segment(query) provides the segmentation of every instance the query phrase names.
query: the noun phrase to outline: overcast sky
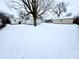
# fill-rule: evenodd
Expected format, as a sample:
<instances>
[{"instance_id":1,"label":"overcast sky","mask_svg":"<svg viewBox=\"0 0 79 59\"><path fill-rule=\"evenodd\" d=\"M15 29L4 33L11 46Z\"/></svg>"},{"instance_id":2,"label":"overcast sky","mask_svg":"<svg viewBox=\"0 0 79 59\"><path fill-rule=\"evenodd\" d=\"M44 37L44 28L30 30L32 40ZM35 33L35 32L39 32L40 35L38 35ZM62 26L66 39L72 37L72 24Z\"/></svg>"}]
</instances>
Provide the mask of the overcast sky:
<instances>
[{"instance_id":1,"label":"overcast sky","mask_svg":"<svg viewBox=\"0 0 79 59\"><path fill-rule=\"evenodd\" d=\"M79 0L63 0L66 1L68 4L69 2L68 8L69 12L71 12L75 14L79 13ZM62 0L56 0L59 1L64 1Z\"/></svg>"},{"instance_id":2,"label":"overcast sky","mask_svg":"<svg viewBox=\"0 0 79 59\"><path fill-rule=\"evenodd\" d=\"M68 3L69 3L68 10L68 12L72 12L74 16L75 15L79 13L79 0L63 0ZM14 14L13 10L11 10L11 9L7 7L6 2L7 1L9 0L0 0L0 10L2 10L9 13ZM64 1L62 0L56 0L59 1Z\"/></svg>"}]
</instances>

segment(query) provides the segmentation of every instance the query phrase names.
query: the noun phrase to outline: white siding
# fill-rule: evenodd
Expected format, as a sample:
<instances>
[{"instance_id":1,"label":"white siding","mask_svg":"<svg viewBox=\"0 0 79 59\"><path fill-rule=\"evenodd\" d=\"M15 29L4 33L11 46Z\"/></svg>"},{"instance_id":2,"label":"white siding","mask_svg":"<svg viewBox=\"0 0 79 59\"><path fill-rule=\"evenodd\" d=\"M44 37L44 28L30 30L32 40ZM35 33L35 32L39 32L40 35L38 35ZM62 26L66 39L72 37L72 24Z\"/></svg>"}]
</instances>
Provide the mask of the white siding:
<instances>
[{"instance_id":1,"label":"white siding","mask_svg":"<svg viewBox=\"0 0 79 59\"><path fill-rule=\"evenodd\" d=\"M54 22L52 23L57 24L72 24L73 23L73 19L56 19L52 21Z\"/></svg>"}]
</instances>

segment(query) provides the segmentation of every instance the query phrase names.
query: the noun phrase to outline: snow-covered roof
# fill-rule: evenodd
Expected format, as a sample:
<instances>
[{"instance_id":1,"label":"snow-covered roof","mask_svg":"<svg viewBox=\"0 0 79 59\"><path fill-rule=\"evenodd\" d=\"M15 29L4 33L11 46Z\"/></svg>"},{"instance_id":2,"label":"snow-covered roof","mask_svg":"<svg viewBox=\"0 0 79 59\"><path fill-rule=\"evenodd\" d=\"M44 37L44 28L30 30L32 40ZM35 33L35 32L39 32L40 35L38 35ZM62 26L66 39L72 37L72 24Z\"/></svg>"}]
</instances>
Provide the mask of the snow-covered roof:
<instances>
[{"instance_id":1,"label":"snow-covered roof","mask_svg":"<svg viewBox=\"0 0 79 59\"><path fill-rule=\"evenodd\" d=\"M65 19L63 20L73 19L73 17L62 17L58 18L53 18L53 20L58 19Z\"/></svg>"}]
</instances>

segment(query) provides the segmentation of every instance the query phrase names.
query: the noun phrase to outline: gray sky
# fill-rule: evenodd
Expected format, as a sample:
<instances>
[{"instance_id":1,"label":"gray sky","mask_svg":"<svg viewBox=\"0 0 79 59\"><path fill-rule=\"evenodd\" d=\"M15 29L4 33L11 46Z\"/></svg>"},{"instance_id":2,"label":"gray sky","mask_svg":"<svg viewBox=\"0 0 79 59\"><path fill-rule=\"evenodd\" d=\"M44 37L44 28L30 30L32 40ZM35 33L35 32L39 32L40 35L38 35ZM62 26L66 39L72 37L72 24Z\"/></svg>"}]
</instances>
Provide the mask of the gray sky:
<instances>
[{"instance_id":1,"label":"gray sky","mask_svg":"<svg viewBox=\"0 0 79 59\"><path fill-rule=\"evenodd\" d=\"M0 10L1 10L8 13L13 14L15 14L15 12L7 6L7 1L9 0L0 0Z\"/></svg>"},{"instance_id":2,"label":"gray sky","mask_svg":"<svg viewBox=\"0 0 79 59\"><path fill-rule=\"evenodd\" d=\"M68 3L69 3L68 10L68 12L72 12L74 16L75 15L79 13L79 0L56 0L59 1L64 1ZM9 13L14 14L13 11L12 9L11 11L11 9L7 7L6 2L7 1L9 0L0 0L0 10L2 10Z\"/></svg>"},{"instance_id":3,"label":"gray sky","mask_svg":"<svg viewBox=\"0 0 79 59\"><path fill-rule=\"evenodd\" d=\"M0 0L0 10L2 10L6 12L10 12L10 10L7 6L6 4L6 0Z\"/></svg>"},{"instance_id":4,"label":"gray sky","mask_svg":"<svg viewBox=\"0 0 79 59\"><path fill-rule=\"evenodd\" d=\"M61 1L59 2L64 1L68 3L69 3L67 10L68 8L68 12L72 12L74 16L75 15L79 13L79 0L55 0L57 1Z\"/></svg>"}]
</instances>

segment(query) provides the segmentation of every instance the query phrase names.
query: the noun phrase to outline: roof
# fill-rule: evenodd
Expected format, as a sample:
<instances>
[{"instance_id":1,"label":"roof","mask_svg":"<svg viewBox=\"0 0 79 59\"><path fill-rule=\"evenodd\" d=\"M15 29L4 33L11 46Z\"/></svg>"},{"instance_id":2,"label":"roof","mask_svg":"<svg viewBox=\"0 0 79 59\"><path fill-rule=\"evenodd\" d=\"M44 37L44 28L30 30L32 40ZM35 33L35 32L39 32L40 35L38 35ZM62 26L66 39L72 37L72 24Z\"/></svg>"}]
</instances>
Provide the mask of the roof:
<instances>
[{"instance_id":1,"label":"roof","mask_svg":"<svg viewBox=\"0 0 79 59\"><path fill-rule=\"evenodd\" d=\"M53 20L59 20L64 19L65 20L69 19L73 19L73 17L61 17L59 18L53 18Z\"/></svg>"}]
</instances>

